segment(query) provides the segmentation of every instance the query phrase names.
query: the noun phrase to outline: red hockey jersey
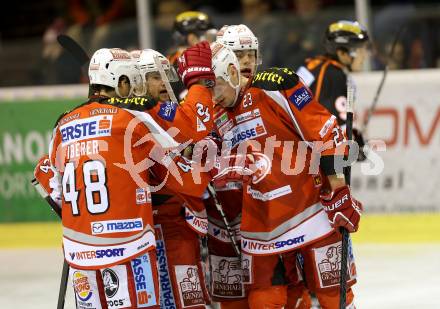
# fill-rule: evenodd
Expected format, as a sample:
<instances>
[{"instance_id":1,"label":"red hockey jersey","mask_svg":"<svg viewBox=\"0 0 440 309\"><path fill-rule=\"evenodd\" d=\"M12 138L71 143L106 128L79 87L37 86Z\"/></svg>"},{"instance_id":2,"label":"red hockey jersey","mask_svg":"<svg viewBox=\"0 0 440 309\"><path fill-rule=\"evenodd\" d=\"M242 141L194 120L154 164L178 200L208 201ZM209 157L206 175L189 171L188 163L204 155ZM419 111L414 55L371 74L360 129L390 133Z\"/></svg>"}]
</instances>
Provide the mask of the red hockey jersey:
<instances>
[{"instance_id":1,"label":"red hockey jersey","mask_svg":"<svg viewBox=\"0 0 440 309\"><path fill-rule=\"evenodd\" d=\"M256 151L256 164L260 171L249 184L243 186L243 203L241 229L241 247L244 252L256 255L274 254L291 250L312 242L332 232L319 198L320 184L319 171L324 169L328 175L333 168L333 161L335 153L343 154L343 148L337 146L343 142L344 137L336 122L336 118L314 99L309 89L302 83L294 72L288 69L274 68L256 74L251 85L244 94L240 103L230 110L215 111L214 122L218 133L234 152Z\"/></svg>"}]
</instances>

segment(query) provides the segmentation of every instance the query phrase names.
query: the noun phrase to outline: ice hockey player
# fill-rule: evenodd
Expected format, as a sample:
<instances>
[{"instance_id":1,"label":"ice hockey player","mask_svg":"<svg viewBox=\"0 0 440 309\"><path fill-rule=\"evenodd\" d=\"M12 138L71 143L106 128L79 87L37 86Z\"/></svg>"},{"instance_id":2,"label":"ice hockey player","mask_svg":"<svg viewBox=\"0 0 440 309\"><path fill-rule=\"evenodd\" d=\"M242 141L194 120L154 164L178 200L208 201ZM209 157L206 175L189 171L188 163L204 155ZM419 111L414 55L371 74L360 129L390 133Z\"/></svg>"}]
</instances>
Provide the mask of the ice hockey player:
<instances>
[{"instance_id":1,"label":"ice hockey player","mask_svg":"<svg viewBox=\"0 0 440 309\"><path fill-rule=\"evenodd\" d=\"M214 89L214 102L223 108L214 111L214 122L218 133L230 150L240 153L249 147L262 153L255 156L255 165L261 169L248 184L244 184L241 232L242 264L249 267L249 292L248 301L251 308L281 308L287 304L287 285L298 283L296 256L300 251L304 259L305 274L309 290L315 292L323 308L337 308L339 297L338 282L339 278L341 236L337 230L340 225L355 233L358 227L362 205L352 197L338 163L344 153L343 134L335 119L317 100L294 72L286 68L273 68L257 73L254 77L250 86L240 75L240 68L235 54L224 45L215 42L211 47L213 55L213 68L217 79ZM320 196L322 180L319 171L329 184L332 191L327 197ZM350 253L348 287L355 282L355 270L353 258ZM347 293L347 307L353 306L353 294L350 288ZM315 156L316 152L320 153L318 170Z\"/></svg>"},{"instance_id":2,"label":"ice hockey player","mask_svg":"<svg viewBox=\"0 0 440 309\"><path fill-rule=\"evenodd\" d=\"M73 284L78 308L134 308L145 307L160 308L158 274L156 264L155 237L151 204L150 182L147 167L159 176L172 169L183 179L184 187L176 178L168 177L166 185L181 193L200 198L211 177L201 179L201 183L196 185L187 171L191 168L189 161L175 153L170 154L179 144L146 113L117 107L108 102L113 98L127 98L140 86L140 76L128 52L120 49L100 49L93 55L89 68L90 83L95 93L87 102L64 114L57 120L49 150L49 161L43 157L36 169L36 178L50 197L61 205L62 211L64 257L70 266L70 278ZM187 272L189 283L185 281L182 286L187 288L193 284L194 272Z\"/></svg>"},{"instance_id":3,"label":"ice hockey player","mask_svg":"<svg viewBox=\"0 0 440 309\"><path fill-rule=\"evenodd\" d=\"M205 13L198 11L186 11L179 14L175 18L173 28L173 38L175 46L167 57L173 66L177 69L177 59L181 56L182 52L188 48L193 46L198 43L206 40L212 42L216 36L209 33L216 33L216 31L210 17ZM178 99L183 100L186 95L186 89L182 83L175 83L172 85Z\"/></svg>"},{"instance_id":4,"label":"ice hockey player","mask_svg":"<svg viewBox=\"0 0 440 309\"><path fill-rule=\"evenodd\" d=\"M210 17L205 13L198 11L186 11L179 14L175 17L173 28L173 38L176 45L175 51L169 56L170 61L172 64L176 63L177 59L182 53L186 49L202 41L208 40L208 31L215 29Z\"/></svg>"},{"instance_id":5,"label":"ice hockey player","mask_svg":"<svg viewBox=\"0 0 440 309\"><path fill-rule=\"evenodd\" d=\"M200 199L193 199L191 203L186 202L179 196L179 192L174 192L165 186L157 192L152 192L152 200L156 237L160 279L161 287L161 301L163 308L172 304L177 308L205 308L205 304L209 304L210 300L206 287L203 268L201 263L199 237L206 235L208 226L206 212ZM186 99L180 105L176 102L172 102L160 74L158 64L162 66L163 71L169 81L174 82L177 77L174 70L167 58L155 50L147 49L140 51L135 51L131 53L137 61L137 65L143 81L143 93L159 103L147 112L165 129L176 128L180 132L173 138L180 143L195 143L204 138L212 128L212 112L213 108L210 91L205 86L191 84L208 76L200 71L196 79L194 73L190 84L188 78L182 80L189 89ZM211 53L209 45L206 41L196 45L184 51L185 63L180 64L181 72L185 71L184 65L189 66L211 66ZM211 104L203 105L204 101ZM187 284L188 279L193 285ZM198 57L194 58L195 53Z\"/></svg>"},{"instance_id":6,"label":"ice hockey player","mask_svg":"<svg viewBox=\"0 0 440 309\"><path fill-rule=\"evenodd\" d=\"M345 127L346 113L346 104L347 82L350 72L354 72L362 70L364 62L367 56L369 40L369 36L366 29L356 21L346 21L342 20L330 24L326 30L324 38L325 54L305 60L305 65L298 68L297 73L302 79L305 84L310 87L316 99L331 113L336 117L339 125L343 128ZM355 127L353 130L354 139L359 145L360 151L365 144L361 133ZM359 156L360 161L366 158L364 154L361 150Z\"/></svg>"},{"instance_id":7,"label":"ice hockey player","mask_svg":"<svg viewBox=\"0 0 440 309\"><path fill-rule=\"evenodd\" d=\"M249 277L247 268L245 273L243 273L240 258L235 251L229 235L218 211L214 205L214 200L211 198L206 200L207 210L209 222L209 235L208 244L210 259L211 273L210 280L211 292L213 300L219 302L221 308L248 308L246 293L244 284ZM242 25L231 25L222 27L217 34L217 41L226 45L234 52L238 59L240 67L240 73L244 79L253 77L257 69L257 65L261 63L261 59L258 44L258 39L247 26ZM241 182L230 182L221 187L215 186L217 197L222 206L231 228L238 244L240 239L239 234L241 215L242 185Z\"/></svg>"},{"instance_id":8,"label":"ice hockey player","mask_svg":"<svg viewBox=\"0 0 440 309\"><path fill-rule=\"evenodd\" d=\"M239 25L225 25L218 31L216 41L228 46L232 50L233 50L239 61L241 75L249 79L253 77L257 69L257 66L262 64L262 57L260 52L258 39L251 30L244 23Z\"/></svg>"}]
</instances>

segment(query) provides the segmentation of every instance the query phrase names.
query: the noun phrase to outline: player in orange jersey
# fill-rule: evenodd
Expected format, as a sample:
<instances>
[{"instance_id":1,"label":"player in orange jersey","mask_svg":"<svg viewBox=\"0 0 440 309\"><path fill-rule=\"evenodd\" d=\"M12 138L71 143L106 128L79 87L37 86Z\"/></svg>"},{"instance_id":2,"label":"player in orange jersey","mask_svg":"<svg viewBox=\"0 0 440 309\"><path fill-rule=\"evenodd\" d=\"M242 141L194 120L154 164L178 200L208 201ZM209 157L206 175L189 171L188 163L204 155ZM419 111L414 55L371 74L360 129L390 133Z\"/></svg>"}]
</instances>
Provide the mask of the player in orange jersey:
<instances>
[{"instance_id":1,"label":"player in orange jersey","mask_svg":"<svg viewBox=\"0 0 440 309\"><path fill-rule=\"evenodd\" d=\"M206 236L207 228L207 217L201 199L190 204L185 202L178 192L174 192L165 186L152 194L152 199L155 228L158 232L157 244L159 259L160 284L169 287L161 290L161 296L168 305L172 304L177 308L203 308L210 301L206 287L200 252L199 236ZM144 85L144 94L150 97L159 103L147 111L163 128L168 129L174 127L179 131L174 138L181 143L195 143L205 137L212 128L212 104L206 105L211 95L204 86L194 86L190 88L185 101L181 103L171 101L160 73L161 69L168 80L172 82L176 81L174 69L163 55L153 49L147 49L140 51L135 51L131 53L136 60ZM194 51L206 50L206 55L210 57L209 45L203 44L198 44L183 52L184 56ZM198 283L190 289L182 288L191 273L191 280Z\"/></svg>"},{"instance_id":2,"label":"player in orange jersey","mask_svg":"<svg viewBox=\"0 0 440 309\"><path fill-rule=\"evenodd\" d=\"M334 117L314 99L311 93L294 72L286 68L273 68L257 73L250 84L239 75L240 69L236 55L225 46L215 43L211 46L213 54L213 67L217 78L214 90L214 100L217 105L214 118L217 131L226 146L233 152L243 152L249 147L262 153L256 159L256 166L260 168L260 173L254 176L251 183L244 185L241 230L242 263L249 266L250 281L249 304L251 308L281 308L287 304L287 286L299 282L296 258L298 249L304 258L305 272L309 289L316 292L322 308L338 308L338 283L341 237L336 228L343 225L351 232L357 231L361 209L360 203L353 199L342 175L342 158L345 150L343 146L344 136ZM352 254L349 255L349 287L355 282L355 268ZM322 175L329 184L333 194L321 197ZM347 305L352 307L353 295L349 288L347 298Z\"/></svg>"},{"instance_id":3,"label":"player in orange jersey","mask_svg":"<svg viewBox=\"0 0 440 309\"><path fill-rule=\"evenodd\" d=\"M234 248L221 216L215 206L213 198L205 200L207 208L209 223L208 233L209 233L208 245L209 249L211 270L211 291L213 299L220 303L220 307L224 309L241 308L247 308L248 306L244 285L249 277L247 272L248 268L244 264L245 272L243 271L240 259L235 252ZM230 25L224 26L218 31L216 41L224 44L228 46L233 50L237 57L240 65L240 74L245 78L251 77L256 73L257 65L261 63L261 58L258 39L246 25ZM222 206L236 240L239 244L240 235L239 233L241 214L241 208L242 186L241 182L230 182L222 186L215 187L218 200ZM217 124L221 126L224 119L218 117Z\"/></svg>"},{"instance_id":4,"label":"player in orange jersey","mask_svg":"<svg viewBox=\"0 0 440 309\"><path fill-rule=\"evenodd\" d=\"M108 104L112 97L128 97L140 86L141 80L128 52L118 49L103 49L96 52L91 60L89 69L90 81L95 93L88 102L63 115L57 121L50 147L50 170L53 174L51 194L61 193L53 198L62 205L64 255L71 267L70 276L74 285L78 308L98 307L137 308L146 307L159 308L159 292L151 202L151 187L147 167L157 175L170 174L166 185L190 196L200 197L209 179L203 179L201 184L194 184L192 176L187 173L189 162L172 151L180 145L147 114ZM197 83L197 77L193 75L193 84Z\"/></svg>"}]
</instances>

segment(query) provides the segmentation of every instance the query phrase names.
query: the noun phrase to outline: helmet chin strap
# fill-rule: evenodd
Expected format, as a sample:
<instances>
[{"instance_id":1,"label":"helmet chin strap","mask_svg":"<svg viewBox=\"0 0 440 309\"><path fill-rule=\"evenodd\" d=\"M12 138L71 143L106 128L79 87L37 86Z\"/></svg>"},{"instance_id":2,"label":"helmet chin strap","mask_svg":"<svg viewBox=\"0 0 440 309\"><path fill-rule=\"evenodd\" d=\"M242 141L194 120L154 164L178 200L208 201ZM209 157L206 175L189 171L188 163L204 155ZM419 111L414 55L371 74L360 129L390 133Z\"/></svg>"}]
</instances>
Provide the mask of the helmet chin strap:
<instances>
[{"instance_id":1,"label":"helmet chin strap","mask_svg":"<svg viewBox=\"0 0 440 309\"><path fill-rule=\"evenodd\" d=\"M235 94L234 101L235 103L238 98L240 90L241 75L237 68L236 67L237 71L238 80L237 85L234 86L232 83L231 78L232 77L228 76L228 82L231 87L235 90Z\"/></svg>"},{"instance_id":2,"label":"helmet chin strap","mask_svg":"<svg viewBox=\"0 0 440 309\"><path fill-rule=\"evenodd\" d=\"M234 101L235 103L239 95L240 88L240 84L238 81L238 83L235 87L232 83L230 79L229 78L229 82L228 80L230 86L235 90L235 94Z\"/></svg>"}]
</instances>

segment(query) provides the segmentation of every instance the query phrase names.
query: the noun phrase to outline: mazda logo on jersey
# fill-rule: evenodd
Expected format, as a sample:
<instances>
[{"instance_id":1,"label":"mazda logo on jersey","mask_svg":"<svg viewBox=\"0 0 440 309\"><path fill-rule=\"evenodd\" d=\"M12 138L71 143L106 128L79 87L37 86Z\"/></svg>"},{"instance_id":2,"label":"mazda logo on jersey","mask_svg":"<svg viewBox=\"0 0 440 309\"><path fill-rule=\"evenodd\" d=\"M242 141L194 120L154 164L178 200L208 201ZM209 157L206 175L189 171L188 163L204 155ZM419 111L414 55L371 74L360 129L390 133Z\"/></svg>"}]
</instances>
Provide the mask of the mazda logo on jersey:
<instances>
[{"instance_id":1,"label":"mazda logo on jersey","mask_svg":"<svg viewBox=\"0 0 440 309\"><path fill-rule=\"evenodd\" d=\"M100 234L115 233L128 232L139 231L143 230L143 222L141 218L134 218L136 219L116 220L100 221L91 223L92 235Z\"/></svg>"},{"instance_id":2,"label":"mazda logo on jersey","mask_svg":"<svg viewBox=\"0 0 440 309\"><path fill-rule=\"evenodd\" d=\"M104 225L102 223L98 222L94 222L93 224L92 222L92 233L94 234L98 234L102 233L104 229Z\"/></svg>"}]
</instances>

